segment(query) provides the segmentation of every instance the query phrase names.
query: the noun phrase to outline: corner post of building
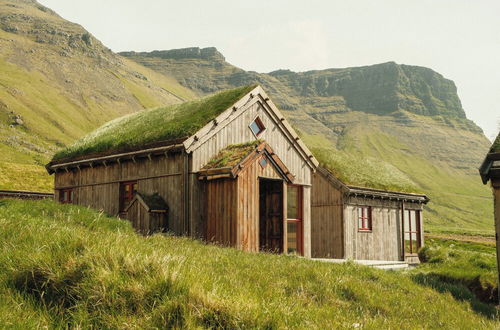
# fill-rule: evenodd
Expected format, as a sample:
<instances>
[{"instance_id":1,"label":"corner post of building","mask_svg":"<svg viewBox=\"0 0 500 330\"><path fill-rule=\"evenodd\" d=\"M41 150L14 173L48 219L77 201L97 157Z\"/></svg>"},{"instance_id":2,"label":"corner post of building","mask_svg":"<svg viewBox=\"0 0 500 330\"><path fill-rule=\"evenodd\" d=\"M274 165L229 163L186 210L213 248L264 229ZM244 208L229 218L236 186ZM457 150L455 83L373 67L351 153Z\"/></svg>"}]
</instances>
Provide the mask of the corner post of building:
<instances>
[{"instance_id":1,"label":"corner post of building","mask_svg":"<svg viewBox=\"0 0 500 330\"><path fill-rule=\"evenodd\" d=\"M500 298L500 246L499 242L500 228L500 178L491 178L491 184L492 188L494 197L494 210L495 232L496 249L497 255L498 279L499 300Z\"/></svg>"}]
</instances>

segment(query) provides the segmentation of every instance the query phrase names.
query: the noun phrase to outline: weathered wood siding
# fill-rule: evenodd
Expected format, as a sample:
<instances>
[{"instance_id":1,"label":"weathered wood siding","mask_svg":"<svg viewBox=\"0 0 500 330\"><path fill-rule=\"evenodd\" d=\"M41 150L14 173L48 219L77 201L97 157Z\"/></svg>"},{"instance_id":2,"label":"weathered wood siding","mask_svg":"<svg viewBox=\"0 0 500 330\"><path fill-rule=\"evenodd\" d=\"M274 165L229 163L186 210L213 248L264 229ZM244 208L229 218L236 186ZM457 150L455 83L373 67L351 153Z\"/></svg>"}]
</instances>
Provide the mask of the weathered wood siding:
<instances>
[{"instance_id":1,"label":"weathered wood siding","mask_svg":"<svg viewBox=\"0 0 500 330\"><path fill-rule=\"evenodd\" d=\"M345 248L345 258L349 258L361 260L402 260L402 231L401 202L357 197L350 197L346 202L344 208L344 226ZM358 217L357 206L371 206L372 210L372 231L368 232L364 231L358 231ZM405 207L410 209L421 210L421 206L418 204L405 203Z\"/></svg>"},{"instance_id":2,"label":"weathered wood siding","mask_svg":"<svg viewBox=\"0 0 500 330\"><path fill-rule=\"evenodd\" d=\"M312 180L311 199L311 252L313 258L333 258L340 259L344 257L343 220L343 199L342 192L320 173L315 173Z\"/></svg>"},{"instance_id":3,"label":"weathered wood siding","mask_svg":"<svg viewBox=\"0 0 500 330\"><path fill-rule=\"evenodd\" d=\"M119 190L120 182L133 181L137 180L139 192L150 194L157 192L166 202L169 206L168 221L170 230L177 234L183 234L186 230L184 220L184 201L183 196L184 190L183 167L184 156L180 152L166 156L137 159L136 162L130 161L109 164L108 166L99 166L92 168L82 168L81 170L59 171L55 174L55 198L59 201L59 188L74 188L74 203L91 207L95 209L101 210L110 215L119 215Z\"/></svg>"},{"instance_id":4,"label":"weathered wood siding","mask_svg":"<svg viewBox=\"0 0 500 330\"><path fill-rule=\"evenodd\" d=\"M296 178L294 183L298 184L311 185L311 180L312 170L307 164L270 115L257 101L248 105L246 109L237 112L231 122L225 126L218 126L214 125L215 134L209 139L196 148L190 156L190 202L189 206L190 222L193 236L203 236L200 231L203 227L205 212L203 203L205 191L203 186L197 179L196 173L213 157L221 150L230 145L252 141L256 139L248 126L258 115L266 129L259 137L267 142L282 161ZM304 194L304 251L310 251L310 232L307 231L310 227L310 193L306 187Z\"/></svg>"},{"instance_id":5,"label":"weathered wood siding","mask_svg":"<svg viewBox=\"0 0 500 330\"><path fill-rule=\"evenodd\" d=\"M163 231L167 229L166 213L151 213L146 210L137 200L134 200L132 205L128 209L126 216L127 220L129 220L134 228L139 232L145 234L150 234L155 232L159 232Z\"/></svg>"},{"instance_id":6,"label":"weathered wood siding","mask_svg":"<svg viewBox=\"0 0 500 330\"><path fill-rule=\"evenodd\" d=\"M246 110L238 111L230 123L222 127L214 126L215 134L208 140L198 146L192 153L192 163L191 171L196 172L202 168L209 160L221 150L229 145L242 143L255 140L256 139L249 127L249 126L258 115L266 129L258 138L266 141L291 172L296 176L295 184L311 184L311 169L297 151L293 145L264 108L257 102L250 104Z\"/></svg>"},{"instance_id":7,"label":"weathered wood siding","mask_svg":"<svg viewBox=\"0 0 500 330\"><path fill-rule=\"evenodd\" d=\"M271 163L263 169L257 160L248 165L244 170L240 172L237 180L238 196L237 205L238 203L237 218L237 235L236 246L246 251L259 252L259 177L268 178L281 179Z\"/></svg>"},{"instance_id":8,"label":"weathered wood siding","mask_svg":"<svg viewBox=\"0 0 500 330\"><path fill-rule=\"evenodd\" d=\"M282 179L271 163L263 169L257 160L244 168L236 179L222 179L199 182L204 186L203 191L204 208L206 213L206 218L203 237L207 240L220 244L235 247L246 251L259 252L259 186L260 178ZM304 220L304 256L311 257L310 234L310 223ZM304 187L304 218L310 218L310 208L305 200L310 200L310 187ZM284 205L286 205L286 189L284 189ZM283 213L286 214L286 206ZM283 240L286 242L286 235Z\"/></svg>"},{"instance_id":9,"label":"weathered wood siding","mask_svg":"<svg viewBox=\"0 0 500 330\"><path fill-rule=\"evenodd\" d=\"M206 219L205 240L226 246L236 246L237 234L237 184L236 180L228 179L222 179L220 180L213 180L206 182L206 194L205 198L206 204Z\"/></svg>"},{"instance_id":10,"label":"weathered wood siding","mask_svg":"<svg viewBox=\"0 0 500 330\"><path fill-rule=\"evenodd\" d=\"M493 191L494 201L494 216L496 235L497 262L497 264L499 268L499 281L500 279L500 246L499 242L500 230L500 178L492 178L491 181ZM499 294L500 292L500 287L499 289Z\"/></svg>"}]
</instances>

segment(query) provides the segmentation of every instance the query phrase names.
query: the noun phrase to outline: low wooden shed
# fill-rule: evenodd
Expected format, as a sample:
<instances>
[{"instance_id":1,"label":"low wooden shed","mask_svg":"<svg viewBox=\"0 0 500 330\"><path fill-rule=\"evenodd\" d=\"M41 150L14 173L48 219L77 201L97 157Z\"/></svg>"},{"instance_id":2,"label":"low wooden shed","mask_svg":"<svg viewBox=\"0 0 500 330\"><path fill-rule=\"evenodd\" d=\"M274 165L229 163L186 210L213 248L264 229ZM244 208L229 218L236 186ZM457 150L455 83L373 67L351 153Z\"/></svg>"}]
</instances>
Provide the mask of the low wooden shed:
<instances>
[{"instance_id":1,"label":"low wooden shed","mask_svg":"<svg viewBox=\"0 0 500 330\"><path fill-rule=\"evenodd\" d=\"M144 234L148 234L156 232L162 232L167 230L168 226L167 218L168 206L162 197L157 193L149 195L144 193L136 192L130 203L125 209L125 216L132 224L136 230Z\"/></svg>"},{"instance_id":2,"label":"low wooden shed","mask_svg":"<svg viewBox=\"0 0 500 330\"><path fill-rule=\"evenodd\" d=\"M312 257L323 258L394 261L405 261L411 263L418 263L417 251L424 244L423 231L423 207L429 200L425 195L404 193L345 185L328 170L320 166L313 176L311 208L312 216L311 230L312 252Z\"/></svg>"}]
</instances>

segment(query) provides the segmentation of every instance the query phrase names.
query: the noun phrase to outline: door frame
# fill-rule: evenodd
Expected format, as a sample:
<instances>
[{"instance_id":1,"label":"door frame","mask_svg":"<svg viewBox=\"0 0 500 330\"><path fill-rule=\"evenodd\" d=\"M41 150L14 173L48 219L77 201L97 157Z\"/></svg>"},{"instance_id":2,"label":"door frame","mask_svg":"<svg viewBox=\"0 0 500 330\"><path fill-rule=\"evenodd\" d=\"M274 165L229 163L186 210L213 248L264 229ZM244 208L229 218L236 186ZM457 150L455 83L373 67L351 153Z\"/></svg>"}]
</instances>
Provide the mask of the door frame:
<instances>
[{"instance_id":1,"label":"door frame","mask_svg":"<svg viewBox=\"0 0 500 330\"><path fill-rule=\"evenodd\" d=\"M285 184L285 196L286 196L284 201L285 205L284 210L284 226L286 235L287 237L288 229L288 222L294 222L299 224L300 229L297 234L297 247L298 255L303 256L304 254L304 186L299 184ZM291 218L289 220L288 215L287 205L288 201L288 195L287 188L289 187L294 187L298 188L298 192L297 211L299 217L295 219ZM286 236L285 249L286 253L288 253L288 245L287 247L288 240Z\"/></svg>"},{"instance_id":2,"label":"door frame","mask_svg":"<svg viewBox=\"0 0 500 330\"><path fill-rule=\"evenodd\" d=\"M281 184L281 193L282 205L281 216L282 230L282 234L281 241L282 239L281 250L281 254L286 252L287 235L286 226L286 183L283 179L266 177L258 176L258 189L259 195L257 206L259 219L258 220L258 231L257 240L258 240L257 244L259 251L263 251L261 248L260 236L261 234L261 225L260 227L261 219L261 208L260 210L261 202L261 195L260 190L262 181L273 181L277 184Z\"/></svg>"}]
</instances>

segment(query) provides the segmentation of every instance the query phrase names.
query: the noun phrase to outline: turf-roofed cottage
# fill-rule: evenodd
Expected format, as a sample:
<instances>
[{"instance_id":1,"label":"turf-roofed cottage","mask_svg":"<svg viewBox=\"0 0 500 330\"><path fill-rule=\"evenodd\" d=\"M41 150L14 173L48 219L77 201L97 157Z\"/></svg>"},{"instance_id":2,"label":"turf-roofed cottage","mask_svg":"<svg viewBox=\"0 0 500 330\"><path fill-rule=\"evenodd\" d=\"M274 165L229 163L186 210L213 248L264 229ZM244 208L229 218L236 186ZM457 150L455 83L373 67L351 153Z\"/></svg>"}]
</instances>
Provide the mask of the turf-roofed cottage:
<instances>
[{"instance_id":1,"label":"turf-roofed cottage","mask_svg":"<svg viewBox=\"0 0 500 330\"><path fill-rule=\"evenodd\" d=\"M405 261L409 263L419 263L417 252L423 244L423 206L430 200L424 195L398 192L359 187L347 185L342 182L327 168L319 166L313 176L311 197L311 231L312 257L321 258L393 261Z\"/></svg>"},{"instance_id":2,"label":"turf-roofed cottage","mask_svg":"<svg viewBox=\"0 0 500 330\"><path fill-rule=\"evenodd\" d=\"M47 166L49 173L55 173L55 198L61 202L85 205L129 219L137 230L148 232L166 230L181 235L187 235L249 251L263 251L295 253L311 257L311 181L318 162L260 86L247 86L241 88L225 91L200 100L136 113L110 122L57 154Z\"/></svg>"},{"instance_id":3,"label":"turf-roofed cottage","mask_svg":"<svg viewBox=\"0 0 500 330\"><path fill-rule=\"evenodd\" d=\"M496 236L497 258L497 263L499 271L499 282L500 280L500 245L498 241L500 233L500 132L499 134L491 147L482 164L479 170L482 180L484 184L491 182L494 198L494 216ZM500 285L499 287L499 294L500 292Z\"/></svg>"}]
</instances>

